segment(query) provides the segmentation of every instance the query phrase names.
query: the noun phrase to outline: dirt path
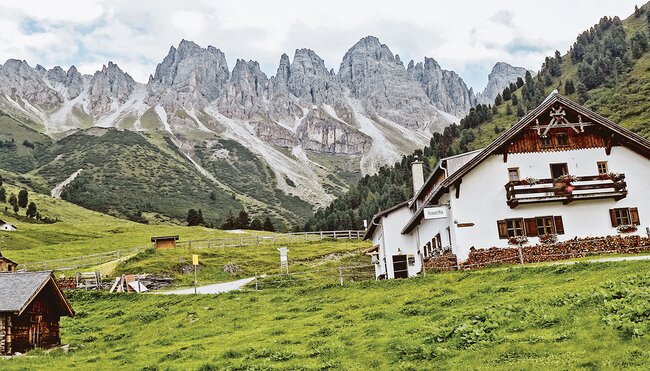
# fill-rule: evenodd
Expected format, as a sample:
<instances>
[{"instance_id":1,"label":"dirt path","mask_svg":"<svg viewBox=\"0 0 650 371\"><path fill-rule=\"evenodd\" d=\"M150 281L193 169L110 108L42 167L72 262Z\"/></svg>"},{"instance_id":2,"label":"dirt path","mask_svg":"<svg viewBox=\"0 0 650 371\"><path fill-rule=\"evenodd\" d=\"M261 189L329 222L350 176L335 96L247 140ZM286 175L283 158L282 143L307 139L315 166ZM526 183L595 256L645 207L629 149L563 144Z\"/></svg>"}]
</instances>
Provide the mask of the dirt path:
<instances>
[{"instance_id":1,"label":"dirt path","mask_svg":"<svg viewBox=\"0 0 650 371\"><path fill-rule=\"evenodd\" d=\"M228 292L237 290L256 279L253 277L242 279L235 281L214 284L210 285L200 286L196 289L198 294L216 294ZM179 295L194 294L194 288L187 288L189 289L184 289L168 291L156 292L159 294L177 294Z\"/></svg>"}]
</instances>

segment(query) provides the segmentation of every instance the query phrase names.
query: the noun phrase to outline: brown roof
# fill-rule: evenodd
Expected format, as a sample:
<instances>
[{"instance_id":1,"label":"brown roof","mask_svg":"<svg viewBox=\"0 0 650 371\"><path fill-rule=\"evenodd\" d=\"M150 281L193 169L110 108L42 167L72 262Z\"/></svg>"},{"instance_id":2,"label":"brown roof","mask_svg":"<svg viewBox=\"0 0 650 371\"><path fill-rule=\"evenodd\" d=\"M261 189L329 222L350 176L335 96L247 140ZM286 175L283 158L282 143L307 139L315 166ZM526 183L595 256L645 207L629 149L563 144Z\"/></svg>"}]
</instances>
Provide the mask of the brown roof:
<instances>
[{"instance_id":1,"label":"brown roof","mask_svg":"<svg viewBox=\"0 0 650 371\"><path fill-rule=\"evenodd\" d=\"M177 235L175 236L165 236L151 237L151 242L155 242L159 240L173 240L175 241L179 239L179 236Z\"/></svg>"},{"instance_id":2,"label":"brown roof","mask_svg":"<svg viewBox=\"0 0 650 371\"><path fill-rule=\"evenodd\" d=\"M475 156L447 178L443 180L423 203L416 213L402 230L402 234L408 233L421 221L423 214L423 209L432 199L436 199L443 193L448 191L449 187L458 181L466 174L477 166L496 151L505 145L516 135L534 120L539 115L554 104L559 103L574 110L580 114L609 129L621 137L622 143L649 159L650 157L650 141L611 121L584 107L574 102L554 91L547 97L545 101L536 108L530 112L514 125L491 143Z\"/></svg>"}]
</instances>

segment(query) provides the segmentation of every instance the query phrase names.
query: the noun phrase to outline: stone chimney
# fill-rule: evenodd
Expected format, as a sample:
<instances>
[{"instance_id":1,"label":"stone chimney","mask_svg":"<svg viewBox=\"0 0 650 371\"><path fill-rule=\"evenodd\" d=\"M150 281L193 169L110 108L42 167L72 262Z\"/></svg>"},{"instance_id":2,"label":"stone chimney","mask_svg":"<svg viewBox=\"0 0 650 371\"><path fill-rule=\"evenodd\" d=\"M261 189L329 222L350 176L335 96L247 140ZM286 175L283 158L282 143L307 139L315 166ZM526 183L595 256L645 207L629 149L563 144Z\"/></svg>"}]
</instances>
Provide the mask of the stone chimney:
<instances>
[{"instance_id":1,"label":"stone chimney","mask_svg":"<svg viewBox=\"0 0 650 371\"><path fill-rule=\"evenodd\" d=\"M412 173L413 187L414 195L423 187L424 183L423 162L416 156L414 161L412 164Z\"/></svg>"}]
</instances>

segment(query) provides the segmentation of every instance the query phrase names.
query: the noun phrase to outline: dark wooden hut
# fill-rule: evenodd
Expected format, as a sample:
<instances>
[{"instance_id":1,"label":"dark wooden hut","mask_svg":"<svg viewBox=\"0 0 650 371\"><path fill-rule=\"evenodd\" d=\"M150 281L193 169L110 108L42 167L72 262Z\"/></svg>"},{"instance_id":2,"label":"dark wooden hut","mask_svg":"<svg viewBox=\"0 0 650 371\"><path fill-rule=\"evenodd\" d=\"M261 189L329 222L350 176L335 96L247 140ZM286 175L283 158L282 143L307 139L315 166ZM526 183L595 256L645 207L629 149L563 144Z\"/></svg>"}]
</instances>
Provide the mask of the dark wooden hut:
<instances>
[{"instance_id":1,"label":"dark wooden hut","mask_svg":"<svg viewBox=\"0 0 650 371\"><path fill-rule=\"evenodd\" d=\"M23 353L34 348L50 348L60 345L59 321L61 316L74 316L74 312L70 304L55 282L55 278L51 272L17 272L15 273L0 273L0 354L13 354L17 352Z\"/></svg>"}]
</instances>

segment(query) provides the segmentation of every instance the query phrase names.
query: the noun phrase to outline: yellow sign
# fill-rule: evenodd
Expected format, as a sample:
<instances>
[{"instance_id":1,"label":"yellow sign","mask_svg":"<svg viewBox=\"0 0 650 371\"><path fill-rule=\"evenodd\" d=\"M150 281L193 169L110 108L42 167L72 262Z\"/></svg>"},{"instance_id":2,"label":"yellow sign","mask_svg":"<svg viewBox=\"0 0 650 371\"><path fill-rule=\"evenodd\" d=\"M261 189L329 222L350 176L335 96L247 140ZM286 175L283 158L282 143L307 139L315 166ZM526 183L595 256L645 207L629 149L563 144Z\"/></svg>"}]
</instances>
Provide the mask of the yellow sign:
<instances>
[{"instance_id":1,"label":"yellow sign","mask_svg":"<svg viewBox=\"0 0 650 371\"><path fill-rule=\"evenodd\" d=\"M196 254L194 254L192 255L193 265L198 265L199 263L199 256Z\"/></svg>"}]
</instances>

